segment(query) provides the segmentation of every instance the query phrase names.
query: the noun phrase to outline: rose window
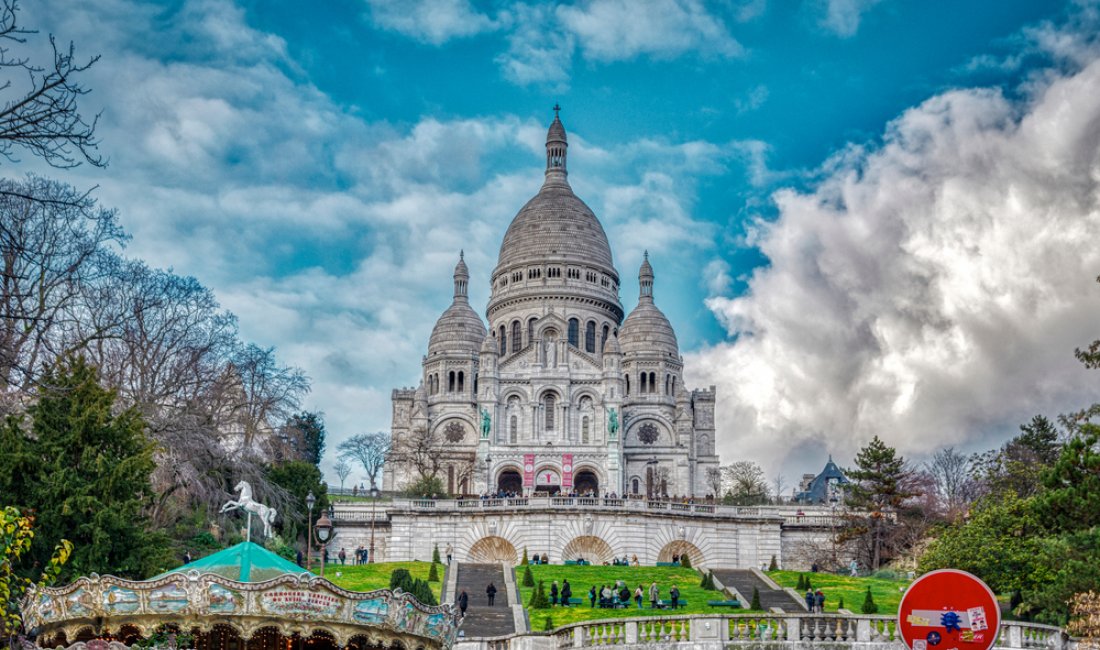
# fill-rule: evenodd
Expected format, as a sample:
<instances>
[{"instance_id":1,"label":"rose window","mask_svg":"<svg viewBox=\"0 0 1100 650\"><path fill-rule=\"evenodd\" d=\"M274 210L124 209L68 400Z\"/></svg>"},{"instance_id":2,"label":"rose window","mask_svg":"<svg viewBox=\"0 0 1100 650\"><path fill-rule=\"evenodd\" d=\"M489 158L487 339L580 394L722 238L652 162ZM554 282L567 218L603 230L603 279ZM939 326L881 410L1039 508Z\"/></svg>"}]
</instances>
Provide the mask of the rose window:
<instances>
[{"instance_id":1,"label":"rose window","mask_svg":"<svg viewBox=\"0 0 1100 650\"><path fill-rule=\"evenodd\" d=\"M463 426L457 422L451 422L445 427L444 432L446 439L453 443L461 442L465 436L465 431Z\"/></svg>"},{"instance_id":2,"label":"rose window","mask_svg":"<svg viewBox=\"0 0 1100 650\"><path fill-rule=\"evenodd\" d=\"M652 444L658 440L659 432L657 426L651 423L646 423L640 427L638 435L639 440L646 444Z\"/></svg>"}]
</instances>

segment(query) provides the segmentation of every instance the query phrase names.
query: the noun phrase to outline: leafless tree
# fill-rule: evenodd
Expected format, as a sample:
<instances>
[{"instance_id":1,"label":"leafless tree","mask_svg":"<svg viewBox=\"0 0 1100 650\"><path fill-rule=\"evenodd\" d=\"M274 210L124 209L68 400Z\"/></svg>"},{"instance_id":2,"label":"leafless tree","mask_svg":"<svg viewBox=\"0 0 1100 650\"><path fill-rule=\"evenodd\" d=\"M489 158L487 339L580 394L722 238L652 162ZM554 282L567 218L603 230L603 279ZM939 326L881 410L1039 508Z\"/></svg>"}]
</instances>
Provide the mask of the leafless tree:
<instances>
[{"instance_id":1,"label":"leafless tree","mask_svg":"<svg viewBox=\"0 0 1100 650\"><path fill-rule=\"evenodd\" d=\"M925 470L931 478L931 486L937 498L939 509L947 519L954 521L963 516L976 495L977 487L973 478L973 466L971 457L958 452L954 447L948 447L937 451L925 465Z\"/></svg>"},{"instance_id":2,"label":"leafless tree","mask_svg":"<svg viewBox=\"0 0 1100 650\"><path fill-rule=\"evenodd\" d=\"M705 479L707 485L715 499L721 499L723 495L723 472L721 467L712 467L707 469Z\"/></svg>"},{"instance_id":3,"label":"leafless tree","mask_svg":"<svg viewBox=\"0 0 1100 650\"><path fill-rule=\"evenodd\" d=\"M345 460L341 459L334 465L334 470L340 480L340 489L343 490L345 481L352 471L352 467Z\"/></svg>"},{"instance_id":4,"label":"leafless tree","mask_svg":"<svg viewBox=\"0 0 1100 650\"><path fill-rule=\"evenodd\" d=\"M391 455L392 439L387 432L378 432L357 434L339 444L337 448L338 456L342 459L351 459L360 463L369 477L371 490L377 489L377 477L388 456ZM419 459L419 448L415 446L410 449L402 445L402 449L398 454L411 454L408 460L417 459L415 462L423 464ZM434 455L439 456L437 448Z\"/></svg>"},{"instance_id":5,"label":"leafless tree","mask_svg":"<svg viewBox=\"0 0 1100 650\"><path fill-rule=\"evenodd\" d=\"M783 503L786 499L784 496L787 486L784 475L780 472L775 475L773 479L772 485L774 489L774 499L776 503Z\"/></svg>"},{"instance_id":6,"label":"leafless tree","mask_svg":"<svg viewBox=\"0 0 1100 650\"><path fill-rule=\"evenodd\" d=\"M78 99L90 91L80 81L81 76L99 60L99 55L82 61L77 60L72 42L67 48L59 48L53 36L49 37L53 56L50 65L40 65L14 52L12 48L26 43L27 37L37 32L21 26L18 21L19 8L17 0L1 0L0 12L0 92L7 96L0 112L0 153L10 161L17 162L16 151L26 150L55 167L70 168L86 162L103 167L107 162L98 152L99 142L94 135L99 115L86 119L79 110ZM19 188L0 188L0 194L18 194Z\"/></svg>"},{"instance_id":7,"label":"leafless tree","mask_svg":"<svg viewBox=\"0 0 1100 650\"><path fill-rule=\"evenodd\" d=\"M87 292L101 285L116 269L116 260L108 246L122 244L126 238L113 211L99 208L94 201L67 185L29 174L22 182L0 178L0 332L0 393L28 390L34 383L43 364L62 354L81 349L92 341L108 335L107 328L79 327L90 313Z\"/></svg>"},{"instance_id":8,"label":"leafless tree","mask_svg":"<svg viewBox=\"0 0 1100 650\"><path fill-rule=\"evenodd\" d=\"M764 472L754 461L740 460L722 468L725 494L730 495L734 503L738 505L759 505L767 502L768 494L768 484Z\"/></svg>"}]
</instances>

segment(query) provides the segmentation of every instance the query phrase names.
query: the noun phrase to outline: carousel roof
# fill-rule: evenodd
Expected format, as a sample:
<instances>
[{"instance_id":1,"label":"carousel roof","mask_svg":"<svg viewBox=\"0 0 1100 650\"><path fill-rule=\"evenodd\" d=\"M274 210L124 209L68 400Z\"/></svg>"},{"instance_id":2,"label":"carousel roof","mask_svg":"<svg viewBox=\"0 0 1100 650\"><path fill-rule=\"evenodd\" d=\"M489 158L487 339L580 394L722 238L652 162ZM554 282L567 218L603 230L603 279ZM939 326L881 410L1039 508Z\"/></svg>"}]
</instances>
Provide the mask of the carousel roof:
<instances>
[{"instance_id":1,"label":"carousel roof","mask_svg":"<svg viewBox=\"0 0 1100 650\"><path fill-rule=\"evenodd\" d=\"M266 581L279 576L289 574L293 575L310 573L296 564L254 543L246 541L161 574L150 580L154 580L176 573L186 573L193 570L202 573L213 573L234 581L245 583Z\"/></svg>"}]
</instances>

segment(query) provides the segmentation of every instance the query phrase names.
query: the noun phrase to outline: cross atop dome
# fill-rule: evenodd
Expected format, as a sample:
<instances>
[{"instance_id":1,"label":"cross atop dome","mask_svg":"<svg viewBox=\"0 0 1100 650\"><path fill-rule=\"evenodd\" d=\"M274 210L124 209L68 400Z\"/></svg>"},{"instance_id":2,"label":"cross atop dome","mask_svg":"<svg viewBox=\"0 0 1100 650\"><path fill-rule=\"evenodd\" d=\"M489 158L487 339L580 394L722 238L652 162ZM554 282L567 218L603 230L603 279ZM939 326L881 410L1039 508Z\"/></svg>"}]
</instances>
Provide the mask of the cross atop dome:
<instances>
[{"instance_id":1,"label":"cross atop dome","mask_svg":"<svg viewBox=\"0 0 1100 650\"><path fill-rule=\"evenodd\" d=\"M559 112L561 109L560 105L556 103L553 109L555 113L555 119L559 119Z\"/></svg>"}]
</instances>

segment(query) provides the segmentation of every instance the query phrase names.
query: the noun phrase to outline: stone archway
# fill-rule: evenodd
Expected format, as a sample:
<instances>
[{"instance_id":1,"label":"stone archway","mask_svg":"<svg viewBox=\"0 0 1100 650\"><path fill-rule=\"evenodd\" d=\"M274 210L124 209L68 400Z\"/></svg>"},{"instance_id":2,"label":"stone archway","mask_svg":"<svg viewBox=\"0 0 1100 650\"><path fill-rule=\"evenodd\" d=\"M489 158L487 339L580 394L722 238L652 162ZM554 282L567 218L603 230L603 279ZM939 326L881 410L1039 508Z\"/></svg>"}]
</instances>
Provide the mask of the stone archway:
<instances>
[{"instance_id":1,"label":"stone archway","mask_svg":"<svg viewBox=\"0 0 1100 650\"><path fill-rule=\"evenodd\" d=\"M502 492L522 495L523 489L522 478L519 471L515 469L510 468L502 470L498 475L497 480L497 489Z\"/></svg>"},{"instance_id":2,"label":"stone archway","mask_svg":"<svg viewBox=\"0 0 1100 650\"><path fill-rule=\"evenodd\" d=\"M470 549L467 555L467 561L473 563L509 563L509 566L515 566L520 561L515 548L508 540L498 536L488 536L477 541Z\"/></svg>"},{"instance_id":3,"label":"stone archway","mask_svg":"<svg viewBox=\"0 0 1100 650\"><path fill-rule=\"evenodd\" d=\"M577 493L583 496L589 493L599 496L599 479L595 472L590 469L585 468L580 470L574 475L573 482L573 486Z\"/></svg>"},{"instance_id":4,"label":"stone archway","mask_svg":"<svg viewBox=\"0 0 1100 650\"><path fill-rule=\"evenodd\" d=\"M593 564L611 563L614 553L610 545L601 538L594 536L579 536L570 541L562 550L562 560L576 560L581 558Z\"/></svg>"},{"instance_id":5,"label":"stone archway","mask_svg":"<svg viewBox=\"0 0 1100 650\"><path fill-rule=\"evenodd\" d=\"M674 556L681 556L686 553L689 557L693 567L699 567L703 565L704 561L704 556L701 550L693 544L684 540L675 540L666 544L658 553L657 562L672 562Z\"/></svg>"}]
</instances>

